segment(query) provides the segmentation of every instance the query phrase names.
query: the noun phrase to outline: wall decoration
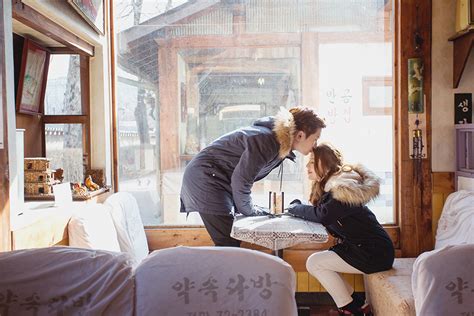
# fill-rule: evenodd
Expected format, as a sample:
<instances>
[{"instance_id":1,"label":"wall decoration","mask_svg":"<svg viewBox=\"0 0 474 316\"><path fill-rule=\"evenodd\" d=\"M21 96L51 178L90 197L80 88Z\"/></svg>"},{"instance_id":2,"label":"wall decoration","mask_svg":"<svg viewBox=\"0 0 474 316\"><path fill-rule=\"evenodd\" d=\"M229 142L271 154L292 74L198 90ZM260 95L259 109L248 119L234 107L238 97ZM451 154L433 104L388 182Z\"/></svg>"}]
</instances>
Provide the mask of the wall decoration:
<instances>
[{"instance_id":1,"label":"wall decoration","mask_svg":"<svg viewBox=\"0 0 474 316\"><path fill-rule=\"evenodd\" d=\"M16 98L17 111L21 113L30 114L41 114L44 99L49 61L49 52L28 39L25 39L23 49L22 60L19 78L18 92Z\"/></svg>"},{"instance_id":2,"label":"wall decoration","mask_svg":"<svg viewBox=\"0 0 474 316\"><path fill-rule=\"evenodd\" d=\"M363 115L392 115L393 91L393 84L392 77L362 77L362 93Z\"/></svg>"},{"instance_id":3,"label":"wall decoration","mask_svg":"<svg viewBox=\"0 0 474 316\"><path fill-rule=\"evenodd\" d=\"M423 83L423 62L421 58L412 58L408 60L408 109L409 113L424 113Z\"/></svg>"},{"instance_id":4,"label":"wall decoration","mask_svg":"<svg viewBox=\"0 0 474 316\"><path fill-rule=\"evenodd\" d=\"M457 93L454 95L455 101L454 99L455 111L455 117L454 124L468 124L472 123L473 114L472 103L472 93Z\"/></svg>"},{"instance_id":5,"label":"wall decoration","mask_svg":"<svg viewBox=\"0 0 474 316\"><path fill-rule=\"evenodd\" d=\"M94 30L100 34L104 35L105 30L104 29L104 0L68 0L71 6L83 17L85 21L91 25Z\"/></svg>"}]
</instances>

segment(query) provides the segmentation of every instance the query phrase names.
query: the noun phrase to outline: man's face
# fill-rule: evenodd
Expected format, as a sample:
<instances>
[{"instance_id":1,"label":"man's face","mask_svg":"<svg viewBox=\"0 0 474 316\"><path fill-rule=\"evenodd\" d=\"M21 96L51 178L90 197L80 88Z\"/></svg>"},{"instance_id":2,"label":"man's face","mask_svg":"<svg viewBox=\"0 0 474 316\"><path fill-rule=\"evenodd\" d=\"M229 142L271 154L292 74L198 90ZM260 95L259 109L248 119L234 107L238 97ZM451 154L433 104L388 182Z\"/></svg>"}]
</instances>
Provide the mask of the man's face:
<instances>
[{"instance_id":1,"label":"man's face","mask_svg":"<svg viewBox=\"0 0 474 316\"><path fill-rule=\"evenodd\" d=\"M318 129L315 133L308 136L307 137L303 131L299 131L296 136L294 140L293 146L293 150L296 150L302 154L305 155L309 154L312 150L313 146L317 146L317 141L320 137L321 133L321 129Z\"/></svg>"}]
</instances>

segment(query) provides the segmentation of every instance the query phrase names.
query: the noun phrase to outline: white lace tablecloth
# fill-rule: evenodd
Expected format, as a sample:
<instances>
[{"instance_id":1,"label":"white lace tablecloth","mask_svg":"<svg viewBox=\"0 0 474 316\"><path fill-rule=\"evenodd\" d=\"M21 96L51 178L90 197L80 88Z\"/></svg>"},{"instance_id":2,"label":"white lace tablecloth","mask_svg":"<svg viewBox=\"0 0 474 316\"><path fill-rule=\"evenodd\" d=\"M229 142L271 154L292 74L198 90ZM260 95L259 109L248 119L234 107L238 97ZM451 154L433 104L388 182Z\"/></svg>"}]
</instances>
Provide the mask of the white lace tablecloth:
<instances>
[{"instance_id":1,"label":"white lace tablecloth","mask_svg":"<svg viewBox=\"0 0 474 316\"><path fill-rule=\"evenodd\" d=\"M318 242L322 243L328 241L328 235L326 230L322 224L307 221L294 217L286 215L280 217L270 218L266 216L261 216L247 217L239 214L234 220L233 226L231 232L232 237L239 240L255 244L271 249L275 251L293 246L301 243Z\"/></svg>"}]
</instances>

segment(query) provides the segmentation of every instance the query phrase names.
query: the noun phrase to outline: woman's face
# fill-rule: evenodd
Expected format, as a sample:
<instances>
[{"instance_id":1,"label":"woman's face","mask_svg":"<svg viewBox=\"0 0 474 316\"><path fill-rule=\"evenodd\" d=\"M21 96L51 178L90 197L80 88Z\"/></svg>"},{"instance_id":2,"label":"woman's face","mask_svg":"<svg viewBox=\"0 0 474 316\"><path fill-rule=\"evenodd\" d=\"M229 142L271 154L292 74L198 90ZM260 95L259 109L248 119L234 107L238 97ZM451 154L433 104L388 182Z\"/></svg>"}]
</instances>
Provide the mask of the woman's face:
<instances>
[{"instance_id":1,"label":"woman's face","mask_svg":"<svg viewBox=\"0 0 474 316\"><path fill-rule=\"evenodd\" d=\"M314 157L312 154L311 157L309 161L306 166L309 180L316 181L320 181L321 179L321 175L323 174L322 170L323 170L322 166L321 161L318 162L318 166L317 170L315 170Z\"/></svg>"}]
</instances>

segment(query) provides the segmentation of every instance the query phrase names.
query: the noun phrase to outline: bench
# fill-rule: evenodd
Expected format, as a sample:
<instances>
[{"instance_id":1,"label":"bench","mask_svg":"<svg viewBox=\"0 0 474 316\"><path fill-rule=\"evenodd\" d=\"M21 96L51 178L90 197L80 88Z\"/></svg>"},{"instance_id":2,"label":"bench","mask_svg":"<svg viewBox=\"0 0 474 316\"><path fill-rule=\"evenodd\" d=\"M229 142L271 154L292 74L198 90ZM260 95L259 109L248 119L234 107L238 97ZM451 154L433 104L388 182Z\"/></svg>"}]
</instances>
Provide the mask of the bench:
<instances>
[{"instance_id":1,"label":"bench","mask_svg":"<svg viewBox=\"0 0 474 316\"><path fill-rule=\"evenodd\" d=\"M392 270L385 271L364 276L365 289L368 302L371 304L374 315L389 315L393 316L404 315L415 315L425 302L416 302L416 297L427 297L424 292L432 291L419 284L413 284L411 280L418 280L417 275L422 271L430 270L427 266L429 260L421 260L424 262L417 262L424 258L418 258L396 258ZM445 249L450 245L458 246L462 244L474 244L474 197L474 192L466 191L459 191L453 193L447 198L439 221L436 236L435 250L422 254L425 258L430 255L436 256L439 251ZM412 288L417 288L418 296L413 294ZM413 270L414 265L415 266L415 276ZM420 270L420 264L423 266ZM448 267L454 265L445 265Z\"/></svg>"}]
</instances>

